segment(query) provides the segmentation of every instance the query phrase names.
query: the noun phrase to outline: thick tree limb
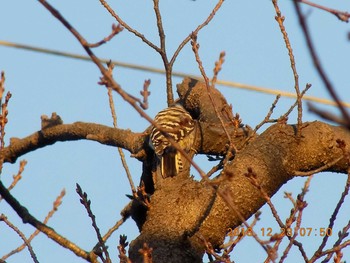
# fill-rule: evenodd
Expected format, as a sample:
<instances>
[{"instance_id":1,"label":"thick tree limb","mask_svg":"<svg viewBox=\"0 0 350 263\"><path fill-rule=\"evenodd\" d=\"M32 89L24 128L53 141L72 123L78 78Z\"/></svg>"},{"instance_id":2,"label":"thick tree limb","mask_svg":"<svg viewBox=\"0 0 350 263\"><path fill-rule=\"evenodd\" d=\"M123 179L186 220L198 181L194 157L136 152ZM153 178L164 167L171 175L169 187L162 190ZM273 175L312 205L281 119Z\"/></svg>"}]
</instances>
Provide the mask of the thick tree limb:
<instances>
[{"instance_id":1,"label":"thick tree limb","mask_svg":"<svg viewBox=\"0 0 350 263\"><path fill-rule=\"evenodd\" d=\"M118 129L109 127L102 125L91 123L76 122L72 124L60 124L45 128L30 135L22 139L16 138L11 138L10 145L4 148L1 152L1 157L6 162L14 163L17 159L19 157L27 153L49 145L51 145L57 142L81 140L93 140L106 145L121 147L135 154L139 152L143 146L143 143L145 139L145 134L141 133L134 133L129 130Z\"/></svg>"},{"instance_id":2,"label":"thick tree limb","mask_svg":"<svg viewBox=\"0 0 350 263\"><path fill-rule=\"evenodd\" d=\"M305 123L301 126L301 136L296 136L296 129L295 125L279 124L273 125L263 133L246 144L245 140L250 134L251 130L242 126L238 128L234 124L234 119L231 108L221 94L217 90L213 89L216 105L225 122L230 135L238 147L233 160L227 163L220 176L211 181L205 180L200 182L193 180L190 176L186 177L180 176L165 179L161 184L161 188L155 190L151 198L151 207L143 218L143 222L139 226L141 230L140 236L131 243L129 252L133 263L143 262L143 258L138 252L146 242L153 250L153 260L158 263L167 262L202 262L202 257L205 251L203 237L215 247L220 247L229 228L234 228L250 217L265 204L266 200L262 194L247 176L249 170L256 174L256 180L268 196L273 196L280 188L284 184L297 175L323 167L328 171L347 173L348 166L347 158L343 156L344 151L350 151L350 133L344 129L319 122ZM178 93L183 104L198 121L201 130L194 147L198 153L225 154L230 140L220 127L219 119L213 110L204 84L195 80L185 79L182 84L178 84ZM346 149L341 149L338 145L339 139L344 140ZM144 168L144 179L149 171Z\"/></svg>"},{"instance_id":3,"label":"thick tree limb","mask_svg":"<svg viewBox=\"0 0 350 263\"><path fill-rule=\"evenodd\" d=\"M221 245L228 228L234 228L242 223L241 216L246 220L265 204L265 200L257 188L252 185L246 175L249 167L258 175L256 179L268 195L272 196L284 184L293 178L298 171L308 171L316 169L342 156L343 152L338 146L337 139L343 139L346 144L346 151L350 151L350 133L344 129L319 122L305 123L302 128L302 136L299 140L295 135L296 129L293 125L277 124L268 129L240 152L231 163L227 165L221 176L209 184L204 182L198 182L191 179L183 180L170 179L163 182L163 188L155 192L151 200L152 206L147 215L147 220L143 226L140 236L130 244L130 255L133 262L142 262L138 250L146 242L153 250L153 262L201 262L204 251L204 244L199 237L203 237L217 247ZM346 173L349 164L343 159L336 164L326 170ZM223 195L215 197L216 193L211 184L216 184ZM226 202L231 199L230 205ZM214 203L210 205L214 197ZM209 207L211 212L206 211Z\"/></svg>"}]
</instances>

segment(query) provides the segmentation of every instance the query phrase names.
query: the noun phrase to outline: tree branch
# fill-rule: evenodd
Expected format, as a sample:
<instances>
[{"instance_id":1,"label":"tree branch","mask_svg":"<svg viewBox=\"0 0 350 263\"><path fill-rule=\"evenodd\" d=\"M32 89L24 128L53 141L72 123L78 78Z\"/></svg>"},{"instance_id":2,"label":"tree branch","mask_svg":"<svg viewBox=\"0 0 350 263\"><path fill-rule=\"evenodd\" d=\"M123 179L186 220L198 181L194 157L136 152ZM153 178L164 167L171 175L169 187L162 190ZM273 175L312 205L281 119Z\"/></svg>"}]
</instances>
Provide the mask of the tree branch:
<instances>
[{"instance_id":1,"label":"tree branch","mask_svg":"<svg viewBox=\"0 0 350 263\"><path fill-rule=\"evenodd\" d=\"M92 262L91 255L64 237L60 235L53 229L44 224L31 215L28 210L17 201L10 193L2 183L0 180L0 194L5 200L14 210L22 220L24 224L25 223L29 223L31 225L62 246L70 250L78 256Z\"/></svg>"},{"instance_id":2,"label":"tree branch","mask_svg":"<svg viewBox=\"0 0 350 263\"><path fill-rule=\"evenodd\" d=\"M141 262L138 251L145 242L153 249L153 261L158 262L167 262L171 256L173 262L201 262L205 248L200 237L203 237L215 247L219 247L222 243L228 228L234 228L242 223L241 216L246 220L265 204L266 200L258 189L254 187L246 176L248 168L256 172L256 180L269 197L273 196L281 186L293 178L296 171L303 171L314 170L335 159L343 156L343 151L338 146L337 139L341 138L345 143L346 152L350 150L350 134L346 129L329 125L320 122L304 123L302 129L303 135L300 139L296 135L296 129L295 125L277 124L272 126L236 154L235 159L228 164L219 177L208 183L195 181L190 178L182 180L173 179L164 181L162 188L153 194L151 204L152 208L147 212L147 220L143 226L140 236L130 244L130 257L133 262ZM326 170L346 173L349 165L347 160L344 158ZM214 193L213 184L218 186L218 192L226 193L226 198L221 195L216 198L207 217L203 221L203 217ZM187 232L196 228L200 229L191 237L186 236ZM203 222L199 228L197 222ZM229 205L225 199L230 199ZM214 142L219 140L211 138ZM221 138L226 138L223 134Z\"/></svg>"},{"instance_id":3,"label":"tree branch","mask_svg":"<svg viewBox=\"0 0 350 263\"><path fill-rule=\"evenodd\" d=\"M135 154L139 152L143 146L145 138L145 134L139 133L134 133L129 130L118 129L109 127L102 125L91 123L76 122L72 124L60 124L40 130L22 139L16 138L11 138L9 146L4 148L0 153L0 157L4 159L4 162L14 163L17 159L19 157L27 153L53 144L57 142L81 140L92 140L107 145L121 147Z\"/></svg>"}]
</instances>

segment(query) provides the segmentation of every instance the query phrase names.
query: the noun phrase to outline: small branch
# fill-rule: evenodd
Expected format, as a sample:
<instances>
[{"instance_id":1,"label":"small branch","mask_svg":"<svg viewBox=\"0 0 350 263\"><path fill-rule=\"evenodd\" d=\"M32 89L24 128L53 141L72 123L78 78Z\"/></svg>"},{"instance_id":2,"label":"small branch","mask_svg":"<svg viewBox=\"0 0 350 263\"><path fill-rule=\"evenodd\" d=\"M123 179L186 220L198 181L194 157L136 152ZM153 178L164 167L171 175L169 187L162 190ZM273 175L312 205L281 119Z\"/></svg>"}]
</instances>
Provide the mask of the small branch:
<instances>
[{"instance_id":1,"label":"small branch","mask_svg":"<svg viewBox=\"0 0 350 263\"><path fill-rule=\"evenodd\" d=\"M249 167L248 166L248 170L246 174L245 175L249 180L251 184L257 188L260 192L268 205L269 206L272 213L272 214L276 220L276 221L280 227L281 228L285 228L285 226L280 217L276 209L271 201L271 199L266 192L261 186L257 180L256 179L257 176L255 172Z\"/></svg>"},{"instance_id":2,"label":"small branch","mask_svg":"<svg viewBox=\"0 0 350 263\"><path fill-rule=\"evenodd\" d=\"M326 255L328 255L326 259L322 262L327 262L329 261L325 261L330 259L329 255L333 255L331 254L336 253L349 246L350 246L350 240L348 240L343 243L337 246L332 248L332 249L325 250L321 253L319 257L321 258L322 257ZM315 261L311 261L310 259L310 263L312 263ZM346 262L345 260L344 263Z\"/></svg>"},{"instance_id":3,"label":"small branch","mask_svg":"<svg viewBox=\"0 0 350 263\"><path fill-rule=\"evenodd\" d=\"M231 137L228 131L222 118L221 114L218 110L211 93L211 87L212 87L209 82L209 79L206 74L199 55L199 45L197 42L197 36L194 32L191 37L192 37L191 46L192 44L192 49L194 53L195 57L196 60L201 73L205 81L205 83L208 95L215 111L216 115L220 121L222 127L227 137L230 142L230 149L231 147L236 151L237 151L232 142ZM222 55L221 53L220 56Z\"/></svg>"},{"instance_id":4,"label":"small branch","mask_svg":"<svg viewBox=\"0 0 350 263\"><path fill-rule=\"evenodd\" d=\"M213 9L210 14L205 21L201 24L188 36L181 42L177 49L174 53L171 59L169 64L172 66L180 52L187 43L192 39L192 34L197 35L199 31L211 22L217 12L221 7L224 1L225 0L219 0Z\"/></svg>"},{"instance_id":5,"label":"small branch","mask_svg":"<svg viewBox=\"0 0 350 263\"><path fill-rule=\"evenodd\" d=\"M248 224L243 216L240 212L235 205L231 195L228 189L220 189L219 187L218 192L218 193L220 196L233 211L238 217L248 230L249 227L249 224ZM270 255L268 247L264 244L265 242L259 238L253 229L252 228L251 233L253 238L258 242L268 255Z\"/></svg>"},{"instance_id":6,"label":"small branch","mask_svg":"<svg viewBox=\"0 0 350 263\"><path fill-rule=\"evenodd\" d=\"M130 259L127 257L127 253L126 248L128 246L129 242L125 241L127 240L127 237L124 235L120 235L119 244L117 247L119 252L120 263L132 263Z\"/></svg>"},{"instance_id":7,"label":"small branch","mask_svg":"<svg viewBox=\"0 0 350 263\"><path fill-rule=\"evenodd\" d=\"M254 131L252 135L248 138L246 139L248 140L255 135L260 128L265 124L270 122L271 120L270 118L278 102L281 97L280 95L277 95L269 110L269 111L262 122L257 125L254 129Z\"/></svg>"},{"instance_id":8,"label":"small branch","mask_svg":"<svg viewBox=\"0 0 350 263\"><path fill-rule=\"evenodd\" d=\"M129 211L131 206L131 202L129 202L123 209L121 212L121 214L122 218L115 223L107 232L102 238L104 242L108 242L107 241L112 235L130 216L130 211ZM100 244L98 243L94 246L96 247Z\"/></svg>"},{"instance_id":9,"label":"small branch","mask_svg":"<svg viewBox=\"0 0 350 263\"><path fill-rule=\"evenodd\" d=\"M344 158L342 155L341 157L337 158L334 160L316 169L309 171L306 172L302 171L295 171L294 175L297 176L302 177L306 176L310 176L314 174L319 173L326 170L331 167L338 163L338 162Z\"/></svg>"},{"instance_id":10,"label":"small branch","mask_svg":"<svg viewBox=\"0 0 350 263\"><path fill-rule=\"evenodd\" d=\"M299 77L297 72L295 59L293 54L293 50L285 27L283 23L284 23L285 17L281 15L281 12L278 5L277 0L273 0L272 2L274 6L276 14L275 18L279 25L281 33L282 33L288 53L290 60L291 67L293 72L294 80L294 86L297 96L298 113L297 122L297 137L301 136L302 114L302 106L301 95L299 87Z\"/></svg>"},{"instance_id":11,"label":"small branch","mask_svg":"<svg viewBox=\"0 0 350 263\"><path fill-rule=\"evenodd\" d=\"M158 31L160 42L160 51L159 53L163 61L164 67L165 68L166 82L167 102L168 106L171 106L174 102L174 98L172 86L172 67L173 65L169 63L166 48L166 40L165 42L166 37L164 32L162 19L159 6L159 0L153 0L154 6L154 10L156 17Z\"/></svg>"},{"instance_id":12,"label":"small branch","mask_svg":"<svg viewBox=\"0 0 350 263\"><path fill-rule=\"evenodd\" d=\"M282 95L278 94L275 99L270 108L269 111L263 120L257 125L256 126L253 131L251 135L246 138L244 144L246 144L256 136L258 130L264 125L268 123L273 123L278 121L276 120L271 120L270 118L281 96Z\"/></svg>"},{"instance_id":13,"label":"small branch","mask_svg":"<svg viewBox=\"0 0 350 263\"><path fill-rule=\"evenodd\" d=\"M117 15L115 11L111 8L105 0L100 0L100 2L104 7L116 20L120 25L134 35L139 38L149 46L159 53L161 52L160 48L155 45L150 41L142 34L140 33L136 30L132 28Z\"/></svg>"},{"instance_id":14,"label":"small branch","mask_svg":"<svg viewBox=\"0 0 350 263\"><path fill-rule=\"evenodd\" d=\"M124 153L122 149L123 148L118 147L118 151L121 159L122 164L127 176L131 189L132 193L136 192L135 186L128 166L126 160ZM112 90L111 88L108 88L108 92L109 104L113 120L113 124L114 128L118 128L117 121L117 117L114 104Z\"/></svg>"},{"instance_id":15,"label":"small branch","mask_svg":"<svg viewBox=\"0 0 350 263\"><path fill-rule=\"evenodd\" d=\"M225 52L223 51L221 52L220 53L219 60L215 62L215 68L214 66L213 73L214 73L211 81L211 85L214 86L216 85L218 74L221 71L222 67L222 66L225 60L224 61L225 56Z\"/></svg>"},{"instance_id":16,"label":"small branch","mask_svg":"<svg viewBox=\"0 0 350 263\"><path fill-rule=\"evenodd\" d=\"M112 31L110 35L106 37L102 40L98 42L93 44L91 44L87 45L91 48L95 48L101 46L101 45L106 43L112 39L115 36L120 33L123 29L123 28L119 23L118 25L112 24Z\"/></svg>"},{"instance_id":17,"label":"small branch","mask_svg":"<svg viewBox=\"0 0 350 263\"><path fill-rule=\"evenodd\" d=\"M133 194L133 196L129 196L129 195L126 196L133 200L137 200L141 205L148 209L149 209L151 205L150 200L150 196L146 191L145 185L143 181L141 181L140 186L138 186L136 191Z\"/></svg>"},{"instance_id":18,"label":"small branch","mask_svg":"<svg viewBox=\"0 0 350 263\"><path fill-rule=\"evenodd\" d=\"M231 263L228 253L226 253L226 249L225 249L223 254L221 255L219 255L210 242L206 240L203 236L198 237L200 238L204 245L206 249L206 252L211 261L208 262L214 262L227 263ZM215 258L215 262L213 258L213 256Z\"/></svg>"},{"instance_id":19,"label":"small branch","mask_svg":"<svg viewBox=\"0 0 350 263\"><path fill-rule=\"evenodd\" d=\"M313 104L309 103L308 104L308 109L311 113L312 112L317 115L326 120L331 121L343 126L347 126L347 122L344 119L337 116L325 110L320 109L314 106Z\"/></svg>"},{"instance_id":20,"label":"small branch","mask_svg":"<svg viewBox=\"0 0 350 263\"><path fill-rule=\"evenodd\" d=\"M165 51L166 53L166 48L165 35L163 27L163 24L160 12L159 5L159 0L153 0L154 5L154 9L156 17L157 23L158 32L160 40L160 48L164 54Z\"/></svg>"},{"instance_id":21,"label":"small branch","mask_svg":"<svg viewBox=\"0 0 350 263\"><path fill-rule=\"evenodd\" d=\"M346 248L345 247L350 245L350 240L343 242L344 239L349 236L350 222L350 220L349 220L346 226L344 226L342 231L338 233L338 239L334 244L332 249L324 251L323 254L327 253L328 254L324 262L329 262L326 260L328 260L332 257L333 253L337 253L337 251L341 251L342 248Z\"/></svg>"},{"instance_id":22,"label":"small branch","mask_svg":"<svg viewBox=\"0 0 350 263\"><path fill-rule=\"evenodd\" d=\"M103 261L104 262L111 263L111 262L108 251L99 229L96 222L96 218L91 209L91 200L88 199L87 194L87 193L82 191L82 189L79 184L76 184L76 191L80 197L80 203L83 204L92 222L92 225L96 233L99 242L98 247L95 247L93 252L100 257ZM99 250L101 247L104 254L105 254L106 258L105 260Z\"/></svg>"},{"instance_id":23,"label":"small branch","mask_svg":"<svg viewBox=\"0 0 350 263\"><path fill-rule=\"evenodd\" d=\"M21 231L14 225L9 221L5 215L1 214L0 217L0 221L2 221L4 222L19 235L24 242L27 247L32 258L35 263L39 263L39 262L33 249L29 241Z\"/></svg>"},{"instance_id":24,"label":"small branch","mask_svg":"<svg viewBox=\"0 0 350 263\"><path fill-rule=\"evenodd\" d=\"M287 119L289 115L298 104L298 100L295 101L295 102L286 113L279 118L279 120L285 120ZM310 89L312 85L308 83L305 87L303 91L302 91L300 95L303 100L306 97L304 96L306 92Z\"/></svg>"},{"instance_id":25,"label":"small branch","mask_svg":"<svg viewBox=\"0 0 350 263\"><path fill-rule=\"evenodd\" d=\"M8 91L5 97L5 101L3 103L3 98L5 91L5 74L2 70L0 78L0 150L4 149L5 145L5 127L8 121L7 117L8 113L8 109L7 109L9 101L11 97L11 93L9 92ZM2 171L3 161L4 163L4 159L2 156L0 159L0 172Z\"/></svg>"},{"instance_id":26,"label":"small branch","mask_svg":"<svg viewBox=\"0 0 350 263\"><path fill-rule=\"evenodd\" d=\"M306 0L296 0L302 3L306 4L310 6L315 7L319 9L323 10L330 13L334 15L340 20L344 22L349 22L350 15L348 12L344 12L339 10L337 10L320 5Z\"/></svg>"},{"instance_id":27,"label":"small branch","mask_svg":"<svg viewBox=\"0 0 350 263\"><path fill-rule=\"evenodd\" d=\"M211 168L211 169L206 175L207 178L211 177L214 173L222 169L223 169L224 165L223 163L224 159L221 158L220 162L216 165ZM211 160L208 157L209 161Z\"/></svg>"},{"instance_id":28,"label":"small branch","mask_svg":"<svg viewBox=\"0 0 350 263\"><path fill-rule=\"evenodd\" d=\"M218 73L224 60L225 53L221 52L220 55L219 61L216 66L214 70L214 75L213 79L214 81L212 85L210 85L209 80L207 76L201 60L199 54L199 45L197 42L197 36L193 32L192 37L191 45L199 68L202 75L205 81L206 90L211 103L214 109L216 117L219 119L221 126L225 133L228 139L229 143L229 147L226 153L228 153L223 161L224 168L228 161L232 156L231 152L239 152L233 141L229 133L225 123L222 117L222 112L219 112L218 107L213 98L212 93L213 84L215 84L216 80L215 75L215 71ZM231 121L234 126L236 132L240 124L239 116L235 119L231 119ZM203 179L207 179L207 177L203 177Z\"/></svg>"},{"instance_id":29,"label":"small branch","mask_svg":"<svg viewBox=\"0 0 350 263\"><path fill-rule=\"evenodd\" d=\"M118 220L113 227L111 227L103 237L103 241L106 242L115 231L125 222L126 218L121 218L123 219Z\"/></svg>"},{"instance_id":30,"label":"small branch","mask_svg":"<svg viewBox=\"0 0 350 263\"><path fill-rule=\"evenodd\" d=\"M52 210L48 213L43 222L43 224L47 224L49 220L58 209L62 202L62 200L65 194L65 190L63 189L60 194L56 199L53 204L53 206ZM5 260L14 254L15 254L23 250L26 246L25 242L24 244L13 250L1 258L3 260ZM28 239L28 242L31 242L40 232L37 228L31 235Z\"/></svg>"},{"instance_id":31,"label":"small branch","mask_svg":"<svg viewBox=\"0 0 350 263\"><path fill-rule=\"evenodd\" d=\"M297 200L295 203L294 208L294 210L289 218L290 222L292 218L292 214L297 214L296 222L296 226L293 230L294 232L292 237L288 236L289 240L289 242L283 253L283 254L280 260L280 263L282 263L287 257L292 245L295 245L296 239L297 236L301 225L302 218L302 214L304 209L307 205L307 204L304 200L304 198L310 186L310 181L311 183L312 176L310 176L306 181L302 190L302 193L298 195ZM290 228L292 224L286 224L286 226ZM307 256L302 248L303 253L301 254ZM305 260L308 257L304 257Z\"/></svg>"},{"instance_id":32,"label":"small branch","mask_svg":"<svg viewBox=\"0 0 350 263\"><path fill-rule=\"evenodd\" d=\"M328 228L333 229L334 224L337 216L344 202L346 196L348 195L350 186L350 168L349 171L347 181L343 192L331 216L329 220L329 223ZM328 240L328 235L325 235L323 238L322 242L319 247L315 252L313 256L310 261L311 262L313 262L321 256L324 252L323 250Z\"/></svg>"},{"instance_id":33,"label":"small branch","mask_svg":"<svg viewBox=\"0 0 350 263\"><path fill-rule=\"evenodd\" d=\"M143 109L148 109L149 105L148 100L148 98L151 94L150 90L149 92L149 87L151 83L151 80L149 79L144 81L143 89L144 90L140 91L140 95L141 94L143 98L142 104L141 104Z\"/></svg>"},{"instance_id":34,"label":"small branch","mask_svg":"<svg viewBox=\"0 0 350 263\"><path fill-rule=\"evenodd\" d=\"M2 183L0 180L0 194L18 215L23 221L23 223L28 223L43 233L48 237L63 247L66 248L74 253L78 256L89 261L90 257L89 253L85 251L64 237L60 235L53 229L49 227L45 224L39 221L29 213L29 211L16 200Z\"/></svg>"},{"instance_id":35,"label":"small branch","mask_svg":"<svg viewBox=\"0 0 350 263\"><path fill-rule=\"evenodd\" d=\"M229 254L233 251L234 247L246 236L244 232L245 231L240 231L238 235L235 232L235 230L229 229L229 234L228 232L227 237L229 237L229 242L226 244L222 244L224 245L220 248L225 248L229 247L226 253ZM257 211L254 216L254 219L247 229L253 229L256 224L260 219L261 212L259 211ZM236 237L234 240L233 237L236 236Z\"/></svg>"},{"instance_id":36,"label":"small branch","mask_svg":"<svg viewBox=\"0 0 350 263\"><path fill-rule=\"evenodd\" d=\"M336 92L328 77L323 68L320 62L310 35L308 26L306 22L306 20L301 10L300 5L297 1L293 1L297 15L298 15L300 25L304 34L305 39L312 59L315 67L325 86L329 93L336 103L338 107L341 112L345 122L346 122L346 126L349 130L350 128L350 116L341 102L339 97Z\"/></svg>"},{"instance_id":37,"label":"small branch","mask_svg":"<svg viewBox=\"0 0 350 263\"><path fill-rule=\"evenodd\" d=\"M286 220L286 224L284 224L278 214L276 209L271 201L271 199L256 179L256 175L254 171L253 172L251 168L248 168L248 173L245 174L252 184L254 186L259 190L269 207L280 228L288 229L294 221L295 215L299 210L297 209L304 209L305 206L299 206L300 202L301 201L295 202L293 202L294 206L294 208L292 209L290 217ZM292 237L288 236L287 236L292 243L298 247L304 258L304 259L307 258L306 254L302 246L302 244L296 241L295 238L291 241ZM306 193L308 190L310 182L312 177L309 177L306 181L303 189L301 194L299 198L303 198ZM275 251L282 240L283 237L277 234L277 235L272 237L271 239L275 239L278 241L277 242L272 250L273 251Z\"/></svg>"},{"instance_id":38,"label":"small branch","mask_svg":"<svg viewBox=\"0 0 350 263\"><path fill-rule=\"evenodd\" d=\"M21 162L20 160L20 165L18 173L15 175L13 175L13 180L11 184L8 188L9 191L11 191L22 178L22 174L24 170L25 166L27 163L27 161L26 160L22 160ZM2 196L0 196L0 203L2 199Z\"/></svg>"}]
</instances>

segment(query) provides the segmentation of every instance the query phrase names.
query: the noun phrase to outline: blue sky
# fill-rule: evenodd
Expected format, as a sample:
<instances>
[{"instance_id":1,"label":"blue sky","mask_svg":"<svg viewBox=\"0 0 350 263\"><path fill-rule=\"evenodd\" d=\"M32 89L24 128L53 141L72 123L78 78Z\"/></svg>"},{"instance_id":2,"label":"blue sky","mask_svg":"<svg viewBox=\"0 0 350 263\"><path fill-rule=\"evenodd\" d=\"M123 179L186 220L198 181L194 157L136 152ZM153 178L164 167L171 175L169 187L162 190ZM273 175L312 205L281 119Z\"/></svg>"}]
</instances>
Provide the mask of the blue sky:
<instances>
[{"instance_id":1,"label":"blue sky","mask_svg":"<svg viewBox=\"0 0 350 263\"><path fill-rule=\"evenodd\" d=\"M120 217L118 212L129 202L125 195L130 193L127 180L122 168L116 149L88 141L56 143L56 144L23 156L28 162L22 179L12 193L39 219L43 219L50 209L54 200L64 187L67 192L63 203L49 224L60 233L87 250L95 245L96 239L88 217L75 192L75 184L79 183L89 196L99 225L104 234ZM6 72L6 87L13 95L9 108L9 121L6 132L6 142L12 137L24 137L40 129L40 115L57 112L66 124L78 121L92 122L112 126L106 89L98 85L100 73L92 63L66 58L47 55L0 46L0 69ZM274 18L275 14L271 1L252 0L248 1L226 1L211 23L199 33L200 53L204 66L209 77L221 50L226 52L225 63L219 75L219 79L228 80L293 92L294 82L289 60L280 30ZM83 49L71 34L36 1L13 0L1 3L0 30L0 40L4 40L80 54L84 54ZM349 24L343 23L328 13L308 7L304 7L320 59L337 91L344 101L350 102L349 75L350 43L347 39ZM165 0L160 3L166 37L167 50L170 57L181 41L203 21L215 5L214 1ZM328 226L328 219L344 187L346 175L325 173L315 175L306 198L309 204L304 213L303 226L318 229ZM98 1L50 1L83 36L91 42L99 41L110 33L112 23L116 23ZM310 82L313 86L307 94L324 98L329 97L312 64L291 1L279 1L280 8L286 18L285 23L294 52L301 88ZM110 42L93 51L100 57L153 67L162 68L161 57L133 35L124 30ZM149 115L153 116L166 105L164 75L116 67L114 75L116 79L126 91L137 97L145 79L151 79ZM218 86L242 118L243 122L253 127L264 118L275 97L271 95ZM113 1L112 6L125 21L155 43L159 43L152 1ZM70 252L59 247L43 235L39 235L32 244L40 262L83 262ZM142 132L148 125L130 106L115 95L119 127ZM283 218L287 217L292 206L283 196L284 191L293 192L296 197L305 182L305 178L296 178L284 186L272 199ZM238 248L231 258L237 262L261 262L265 255L258 245L247 238ZM191 48L188 44L180 53L173 70L191 74L200 74ZM22 243L18 237L1 223L0 228L0 256ZM120 234L125 234L132 240L137 234L137 228L131 220L119 229L108 243L114 262L118 261L115 245ZM0 210L27 235L34 231L33 227L23 225L4 201L0 205ZM257 227L279 230L268 209L264 206L262 218ZM349 218L349 200L343 206L334 230L333 242L337 233ZM19 162L13 165L5 164L0 178L9 185L18 168ZM310 256L321 241L319 236L301 238ZM282 98L274 113L276 118L283 114L294 101L288 98ZM136 184L139 180L141 164L132 158L127 159ZM341 0L317 2L340 10L349 11L350 6ZM8 263L29 261L29 252L25 251L8 259ZM293 247L290 258L284 262L298 262L303 259ZM320 118L309 113L305 104L304 121L312 121ZM211 164L206 162L206 158L197 158L202 168L209 171ZM339 112L331 106L316 105L334 112ZM296 123L296 114L292 113L288 123ZM350 258L350 248L344 250L346 258ZM174 84L181 82L181 78L173 77ZM252 248L258 254L251 254Z\"/></svg>"}]
</instances>

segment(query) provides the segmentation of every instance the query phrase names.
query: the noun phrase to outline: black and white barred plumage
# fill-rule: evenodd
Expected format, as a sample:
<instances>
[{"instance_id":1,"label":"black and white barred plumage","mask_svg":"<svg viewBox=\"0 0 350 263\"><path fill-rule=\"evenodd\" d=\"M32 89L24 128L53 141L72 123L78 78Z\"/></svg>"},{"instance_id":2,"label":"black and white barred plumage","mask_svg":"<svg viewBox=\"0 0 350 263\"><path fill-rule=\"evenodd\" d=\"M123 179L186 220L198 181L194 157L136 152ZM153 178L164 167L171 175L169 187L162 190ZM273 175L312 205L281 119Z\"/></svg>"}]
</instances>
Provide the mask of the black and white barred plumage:
<instances>
[{"instance_id":1,"label":"black and white barred plumage","mask_svg":"<svg viewBox=\"0 0 350 263\"><path fill-rule=\"evenodd\" d=\"M157 114L154 120L158 125L161 131L154 127L151 132L150 139L150 143L159 159L160 159L160 168L163 178L176 176L183 169L183 165L185 160L181 153L177 151L175 147L173 147L167 138L168 137L161 132L164 132L176 142L177 142L182 149L188 153L191 149L194 139L194 135L195 123L191 116L181 105L177 104L161 111Z\"/></svg>"}]
</instances>

